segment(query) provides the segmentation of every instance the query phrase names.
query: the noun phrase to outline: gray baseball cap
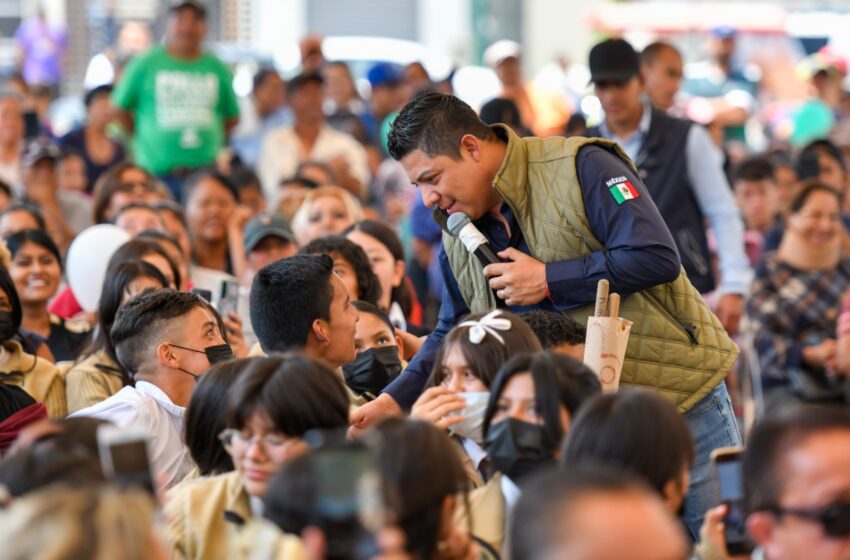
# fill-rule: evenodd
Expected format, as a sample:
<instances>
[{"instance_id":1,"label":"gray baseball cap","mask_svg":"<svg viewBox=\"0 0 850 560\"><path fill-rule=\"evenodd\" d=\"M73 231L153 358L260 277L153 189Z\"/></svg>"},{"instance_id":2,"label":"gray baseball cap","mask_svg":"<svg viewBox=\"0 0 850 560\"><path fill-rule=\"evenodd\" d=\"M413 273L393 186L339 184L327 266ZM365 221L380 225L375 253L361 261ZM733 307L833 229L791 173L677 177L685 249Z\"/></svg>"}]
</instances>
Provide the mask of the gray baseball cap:
<instances>
[{"instance_id":1,"label":"gray baseball cap","mask_svg":"<svg viewBox=\"0 0 850 560\"><path fill-rule=\"evenodd\" d=\"M246 224L244 232L244 247L247 252L252 251L260 241L270 236L275 236L290 242L295 243L295 237L288 222L282 215L275 213L261 213L254 217Z\"/></svg>"}]
</instances>

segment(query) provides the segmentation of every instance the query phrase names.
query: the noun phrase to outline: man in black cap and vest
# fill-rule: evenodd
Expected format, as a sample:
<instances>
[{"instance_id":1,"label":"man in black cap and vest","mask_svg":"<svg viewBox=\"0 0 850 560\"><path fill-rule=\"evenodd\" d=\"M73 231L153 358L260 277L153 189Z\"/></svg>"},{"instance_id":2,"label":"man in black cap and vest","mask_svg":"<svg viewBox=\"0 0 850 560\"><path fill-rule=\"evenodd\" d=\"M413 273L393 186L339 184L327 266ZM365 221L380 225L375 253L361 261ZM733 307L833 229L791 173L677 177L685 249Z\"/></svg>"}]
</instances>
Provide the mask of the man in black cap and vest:
<instances>
[{"instance_id":1,"label":"man in black cap and vest","mask_svg":"<svg viewBox=\"0 0 850 560\"><path fill-rule=\"evenodd\" d=\"M716 313L728 332L735 335L744 308L743 296L747 293L751 279L751 272L744 248L744 224L722 167L722 157L704 128L688 120L675 118L652 106L644 94L638 55L629 43L621 39L611 39L597 44L590 52L589 63L592 81L605 114L604 121L589 130L588 136L596 136L616 141L634 162L642 179L672 234L688 277L693 285L703 294L717 291ZM713 230L719 263L720 283L716 281L712 268L712 256L709 250L707 226Z\"/></svg>"}]
</instances>

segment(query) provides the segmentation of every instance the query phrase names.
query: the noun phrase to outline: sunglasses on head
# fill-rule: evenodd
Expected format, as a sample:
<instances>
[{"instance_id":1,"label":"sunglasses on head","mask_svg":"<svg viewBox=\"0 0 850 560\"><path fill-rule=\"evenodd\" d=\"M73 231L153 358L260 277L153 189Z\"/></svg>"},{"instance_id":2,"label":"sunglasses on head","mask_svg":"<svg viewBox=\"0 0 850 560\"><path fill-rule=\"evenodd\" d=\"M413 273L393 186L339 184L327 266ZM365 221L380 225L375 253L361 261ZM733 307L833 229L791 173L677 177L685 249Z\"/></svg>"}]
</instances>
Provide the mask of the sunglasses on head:
<instances>
[{"instance_id":1,"label":"sunglasses on head","mask_svg":"<svg viewBox=\"0 0 850 560\"><path fill-rule=\"evenodd\" d=\"M786 516L795 516L819 523L826 534L832 537L841 538L850 536L850 502L837 502L823 508L815 509L802 509L774 507L772 512L779 517Z\"/></svg>"}]
</instances>

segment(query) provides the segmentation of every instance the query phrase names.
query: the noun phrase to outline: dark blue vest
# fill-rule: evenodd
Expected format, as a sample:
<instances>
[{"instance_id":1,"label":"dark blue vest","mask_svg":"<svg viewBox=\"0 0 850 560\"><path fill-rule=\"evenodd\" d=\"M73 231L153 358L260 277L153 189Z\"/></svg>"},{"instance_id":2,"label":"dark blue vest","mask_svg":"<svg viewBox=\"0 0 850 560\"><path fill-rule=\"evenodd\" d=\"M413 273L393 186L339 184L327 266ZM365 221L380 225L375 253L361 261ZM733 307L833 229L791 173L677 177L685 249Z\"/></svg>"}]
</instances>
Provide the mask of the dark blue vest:
<instances>
[{"instance_id":1,"label":"dark blue vest","mask_svg":"<svg viewBox=\"0 0 850 560\"><path fill-rule=\"evenodd\" d=\"M695 125L692 121L671 117L652 107L650 128L635 162L640 176L673 236L688 278L701 294L711 291L716 287L711 265L711 255L708 248L705 219L694 193L687 171L686 150L687 137L691 126ZM597 126L589 130L588 136L601 135Z\"/></svg>"}]
</instances>

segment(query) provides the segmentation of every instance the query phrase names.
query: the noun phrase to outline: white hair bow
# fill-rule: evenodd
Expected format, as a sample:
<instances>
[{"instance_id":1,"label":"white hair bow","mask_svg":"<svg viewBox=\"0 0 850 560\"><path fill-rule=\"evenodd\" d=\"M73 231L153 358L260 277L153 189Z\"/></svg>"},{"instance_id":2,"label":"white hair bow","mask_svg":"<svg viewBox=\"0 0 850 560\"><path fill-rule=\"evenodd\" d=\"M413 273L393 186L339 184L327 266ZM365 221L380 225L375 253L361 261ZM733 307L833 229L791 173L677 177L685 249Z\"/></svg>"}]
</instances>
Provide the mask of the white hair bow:
<instances>
[{"instance_id":1,"label":"white hair bow","mask_svg":"<svg viewBox=\"0 0 850 560\"><path fill-rule=\"evenodd\" d=\"M487 333L494 337L503 345L505 344L502 336L497 331L508 331L511 327L511 323L509 319L501 317L502 310L496 309L478 320L469 320L459 324L460 327L470 327L469 334L469 340L474 344L479 344L485 337Z\"/></svg>"}]
</instances>

